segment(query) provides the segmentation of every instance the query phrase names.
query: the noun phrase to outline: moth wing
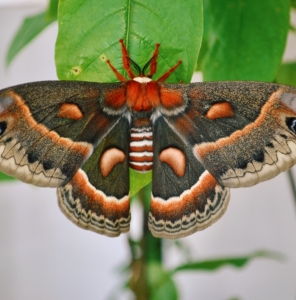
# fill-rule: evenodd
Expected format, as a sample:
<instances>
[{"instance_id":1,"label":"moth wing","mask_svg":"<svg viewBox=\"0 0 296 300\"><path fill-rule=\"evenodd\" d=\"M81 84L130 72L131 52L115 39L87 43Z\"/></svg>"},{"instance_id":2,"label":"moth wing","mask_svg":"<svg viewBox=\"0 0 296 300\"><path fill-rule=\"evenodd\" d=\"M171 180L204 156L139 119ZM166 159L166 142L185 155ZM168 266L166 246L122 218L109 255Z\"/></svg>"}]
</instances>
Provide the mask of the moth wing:
<instances>
[{"instance_id":1,"label":"moth wing","mask_svg":"<svg viewBox=\"0 0 296 300\"><path fill-rule=\"evenodd\" d=\"M104 89L108 89L109 85L83 82L54 81L50 82L40 82L25 84L6 89L0 92L0 170L25 182L40 186L58 187L69 181L90 156L94 148L116 123L120 116L107 114L102 104L104 97ZM113 89L119 86L112 84Z\"/></svg>"},{"instance_id":2,"label":"moth wing","mask_svg":"<svg viewBox=\"0 0 296 300\"><path fill-rule=\"evenodd\" d=\"M199 161L218 181L222 185L230 187L247 187L272 178L281 172L286 170L293 166L296 162L296 89L288 86L268 83L250 82L211 82L207 83L195 83L178 87L165 86L169 89L175 88L174 92L180 93L184 99L183 106L173 113L168 111L162 112L168 123L191 148L192 153Z\"/></svg>"},{"instance_id":3,"label":"moth wing","mask_svg":"<svg viewBox=\"0 0 296 300\"><path fill-rule=\"evenodd\" d=\"M154 236L164 238L178 238L186 236L203 229L209 226L223 215L227 207L230 195L229 189L220 185L217 181L199 162L193 154L191 147L187 145L167 123L164 118L160 117L154 122L153 129L153 139L154 143L153 162L153 174L151 204L149 216L149 227Z\"/></svg>"},{"instance_id":4,"label":"moth wing","mask_svg":"<svg viewBox=\"0 0 296 300\"><path fill-rule=\"evenodd\" d=\"M57 192L59 205L63 213L74 223L82 228L87 229L110 236L116 236L129 230L130 217L129 198L129 130L129 123L126 118L122 117L116 125L100 143L91 156L83 166L66 185L58 188Z\"/></svg>"}]
</instances>

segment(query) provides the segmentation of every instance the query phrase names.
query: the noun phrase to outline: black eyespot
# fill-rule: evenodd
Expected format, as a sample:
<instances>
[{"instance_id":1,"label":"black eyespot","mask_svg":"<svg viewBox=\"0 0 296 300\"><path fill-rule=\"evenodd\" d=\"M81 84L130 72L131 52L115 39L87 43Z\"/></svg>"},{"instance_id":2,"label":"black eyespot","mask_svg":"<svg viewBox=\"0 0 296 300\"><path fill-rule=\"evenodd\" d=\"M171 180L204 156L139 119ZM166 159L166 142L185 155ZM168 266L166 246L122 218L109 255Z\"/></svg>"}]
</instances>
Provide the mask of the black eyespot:
<instances>
[{"instance_id":1,"label":"black eyespot","mask_svg":"<svg viewBox=\"0 0 296 300\"><path fill-rule=\"evenodd\" d=\"M39 158L37 154L33 152L29 152L27 156L28 161L31 165L32 164L39 160Z\"/></svg>"},{"instance_id":2,"label":"black eyespot","mask_svg":"<svg viewBox=\"0 0 296 300\"><path fill-rule=\"evenodd\" d=\"M296 132L296 119L294 118L286 118L286 123L290 130L294 132L295 134Z\"/></svg>"},{"instance_id":3,"label":"black eyespot","mask_svg":"<svg viewBox=\"0 0 296 300\"><path fill-rule=\"evenodd\" d=\"M254 153L253 158L255 161L262 163L264 162L264 151L256 151L258 152Z\"/></svg>"},{"instance_id":4,"label":"black eyespot","mask_svg":"<svg viewBox=\"0 0 296 300\"><path fill-rule=\"evenodd\" d=\"M54 163L53 162L48 160L49 161L43 161L42 165L43 164L44 171L45 170L46 171L54 168Z\"/></svg>"},{"instance_id":5,"label":"black eyespot","mask_svg":"<svg viewBox=\"0 0 296 300\"><path fill-rule=\"evenodd\" d=\"M1 134L2 136L5 131L7 127L7 126L6 122L0 122L0 136Z\"/></svg>"},{"instance_id":6,"label":"black eyespot","mask_svg":"<svg viewBox=\"0 0 296 300\"><path fill-rule=\"evenodd\" d=\"M8 137L8 138L3 141L3 142L5 145L10 143L12 141L12 137Z\"/></svg>"},{"instance_id":7,"label":"black eyespot","mask_svg":"<svg viewBox=\"0 0 296 300\"><path fill-rule=\"evenodd\" d=\"M240 159L237 163L237 168L242 169L246 169L248 164L248 161L244 160L245 159Z\"/></svg>"},{"instance_id":8,"label":"black eyespot","mask_svg":"<svg viewBox=\"0 0 296 300\"><path fill-rule=\"evenodd\" d=\"M73 171L73 166L69 163L64 163L61 167L61 172L66 175L69 174L71 174L74 170Z\"/></svg>"}]
</instances>

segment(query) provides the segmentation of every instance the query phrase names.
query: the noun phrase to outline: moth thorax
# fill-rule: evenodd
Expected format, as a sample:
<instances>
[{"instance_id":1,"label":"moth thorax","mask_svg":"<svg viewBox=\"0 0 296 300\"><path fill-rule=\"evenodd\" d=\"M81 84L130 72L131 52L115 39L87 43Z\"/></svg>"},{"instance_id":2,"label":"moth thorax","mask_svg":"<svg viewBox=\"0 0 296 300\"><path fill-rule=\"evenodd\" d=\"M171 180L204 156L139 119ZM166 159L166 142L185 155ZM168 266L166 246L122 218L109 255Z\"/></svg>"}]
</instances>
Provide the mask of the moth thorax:
<instances>
[{"instance_id":1,"label":"moth thorax","mask_svg":"<svg viewBox=\"0 0 296 300\"><path fill-rule=\"evenodd\" d=\"M129 157L129 166L133 169L140 172L146 172L151 170L153 165L153 142L152 127L132 127L131 130L130 148Z\"/></svg>"},{"instance_id":2,"label":"moth thorax","mask_svg":"<svg viewBox=\"0 0 296 300\"><path fill-rule=\"evenodd\" d=\"M137 77L133 78L133 80L138 82L141 83L147 83L151 81L152 81L152 79L148 77Z\"/></svg>"}]
</instances>

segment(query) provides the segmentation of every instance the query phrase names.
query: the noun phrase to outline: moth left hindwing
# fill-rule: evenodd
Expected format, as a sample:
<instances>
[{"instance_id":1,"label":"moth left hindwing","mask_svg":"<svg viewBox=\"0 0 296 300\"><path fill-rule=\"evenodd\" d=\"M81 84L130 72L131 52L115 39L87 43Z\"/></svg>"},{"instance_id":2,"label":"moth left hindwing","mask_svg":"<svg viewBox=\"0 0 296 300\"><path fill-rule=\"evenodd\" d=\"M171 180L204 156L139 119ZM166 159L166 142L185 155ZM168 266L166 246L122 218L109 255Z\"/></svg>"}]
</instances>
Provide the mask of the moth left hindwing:
<instances>
[{"instance_id":1,"label":"moth left hindwing","mask_svg":"<svg viewBox=\"0 0 296 300\"><path fill-rule=\"evenodd\" d=\"M110 236L116 236L129 230L130 218L129 187L129 161L128 157L129 141L129 123L126 118L122 117L116 125L102 141L95 150L93 154L85 164L65 186L58 188L58 197L59 205L64 214L74 223L83 228L92 230L96 232Z\"/></svg>"}]
</instances>

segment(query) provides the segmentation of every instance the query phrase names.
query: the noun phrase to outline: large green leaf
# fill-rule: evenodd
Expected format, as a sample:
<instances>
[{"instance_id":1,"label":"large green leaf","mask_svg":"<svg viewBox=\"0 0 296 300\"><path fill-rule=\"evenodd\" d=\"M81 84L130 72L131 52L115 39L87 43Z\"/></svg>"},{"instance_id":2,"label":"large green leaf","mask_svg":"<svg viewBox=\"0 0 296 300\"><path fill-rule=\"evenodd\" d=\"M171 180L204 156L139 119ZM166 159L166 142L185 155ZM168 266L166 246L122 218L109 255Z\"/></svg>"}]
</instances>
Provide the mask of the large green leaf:
<instances>
[{"instance_id":1,"label":"large green leaf","mask_svg":"<svg viewBox=\"0 0 296 300\"><path fill-rule=\"evenodd\" d=\"M208 50L203 62L203 74L205 80L250 80L273 81L282 58L289 26L289 12L290 4L289 0L205 0L205 22L209 28L209 34L207 40L208 46Z\"/></svg>"},{"instance_id":2,"label":"large green leaf","mask_svg":"<svg viewBox=\"0 0 296 300\"><path fill-rule=\"evenodd\" d=\"M168 82L189 82L193 73L201 43L203 26L202 0L191 0L175 1L172 6L171 0L152 0L148 1L140 0L112 0L112 6L110 0L65 0L60 2L58 16L59 31L56 46L56 62L58 78L62 80L81 80L99 82L111 82L117 80L115 75L110 69L106 62L108 58L118 70L123 73L121 48L118 40L123 39L132 59L142 66L150 59L157 43L161 44L160 49L156 79L182 59L182 64L169 78ZM151 179L151 175L142 175L131 171L131 190L133 194L148 183Z\"/></svg>"},{"instance_id":3,"label":"large green leaf","mask_svg":"<svg viewBox=\"0 0 296 300\"><path fill-rule=\"evenodd\" d=\"M48 8L46 11L30 17L25 18L13 39L10 45L6 55L6 65L8 66L19 52L48 26L52 23L57 20L57 14L58 0L50 0Z\"/></svg>"},{"instance_id":4,"label":"large green leaf","mask_svg":"<svg viewBox=\"0 0 296 300\"><path fill-rule=\"evenodd\" d=\"M65 0L60 2L58 19L59 23L59 30L56 48L56 62L59 79L82 80L105 82L116 81L116 77L105 62L109 58L116 68L122 71L121 53L119 39L123 38L133 60L142 66L149 60L157 42L161 44L158 66L157 78L181 59L183 63L168 80L174 82L182 81L187 82L191 79L201 42L203 25L202 14L202 0L193 0L175 1L173 6L170 0L135 1L131 0L113 0L111 6L109 0Z\"/></svg>"},{"instance_id":5,"label":"large green leaf","mask_svg":"<svg viewBox=\"0 0 296 300\"><path fill-rule=\"evenodd\" d=\"M239 268L241 268L254 259L263 257L267 258L278 259L276 260L282 259L282 255L281 255L277 253L266 251L258 251L256 252L246 256L239 257L235 257L216 259L200 261L192 262L181 265L172 270L172 273L174 273L182 271L213 271L225 266L228 265Z\"/></svg>"}]
</instances>

